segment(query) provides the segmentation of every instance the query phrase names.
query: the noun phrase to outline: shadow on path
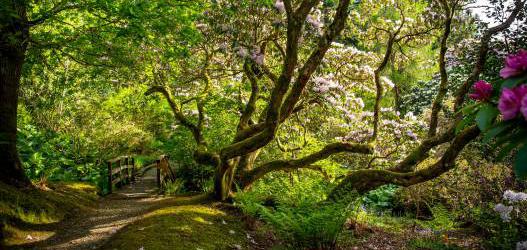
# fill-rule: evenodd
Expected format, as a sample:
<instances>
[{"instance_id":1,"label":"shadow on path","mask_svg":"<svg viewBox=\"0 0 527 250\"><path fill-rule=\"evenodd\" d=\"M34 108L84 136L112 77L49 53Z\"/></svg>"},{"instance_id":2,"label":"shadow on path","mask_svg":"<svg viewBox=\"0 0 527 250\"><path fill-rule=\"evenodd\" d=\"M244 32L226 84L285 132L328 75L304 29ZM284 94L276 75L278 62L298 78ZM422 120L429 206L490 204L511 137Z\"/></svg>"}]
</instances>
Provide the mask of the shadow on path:
<instances>
[{"instance_id":1,"label":"shadow on path","mask_svg":"<svg viewBox=\"0 0 527 250\"><path fill-rule=\"evenodd\" d=\"M196 202L196 199L192 197L165 197L157 195L156 173L154 167L146 172L143 176L137 178L136 182L115 191L116 192L103 198L99 201L97 206L91 213L76 216L55 224L50 229L50 226L46 226L45 230L54 231L53 236L41 241L11 247L18 249L97 249L119 230L125 226L140 219L149 212L162 207L190 202Z\"/></svg>"}]
</instances>

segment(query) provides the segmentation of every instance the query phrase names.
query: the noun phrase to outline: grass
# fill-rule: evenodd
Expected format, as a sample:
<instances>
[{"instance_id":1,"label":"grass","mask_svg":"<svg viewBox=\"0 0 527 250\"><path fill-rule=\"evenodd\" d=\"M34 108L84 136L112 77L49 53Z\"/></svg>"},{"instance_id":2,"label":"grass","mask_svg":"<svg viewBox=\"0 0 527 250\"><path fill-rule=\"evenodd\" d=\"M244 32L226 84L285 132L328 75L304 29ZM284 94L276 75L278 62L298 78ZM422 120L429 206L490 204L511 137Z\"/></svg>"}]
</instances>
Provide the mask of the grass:
<instances>
[{"instance_id":1,"label":"grass","mask_svg":"<svg viewBox=\"0 0 527 250\"><path fill-rule=\"evenodd\" d=\"M30 242L33 240L41 240L52 236L53 232L44 229L48 226L60 221L76 213L89 209L93 205L97 198L95 187L84 183L54 183L45 188L26 190L19 190L10 186L0 183L0 221L4 226L4 240L3 244L7 246L20 244Z\"/></svg>"},{"instance_id":2,"label":"grass","mask_svg":"<svg viewBox=\"0 0 527 250\"><path fill-rule=\"evenodd\" d=\"M248 241L243 222L237 218L213 206L209 203L204 203L202 196L194 196L192 197L181 197L181 204L158 209L147 214L143 219L124 228L113 237L112 240L102 249L175 249L190 250L236 249L240 247L243 249L248 249Z\"/></svg>"},{"instance_id":3,"label":"grass","mask_svg":"<svg viewBox=\"0 0 527 250\"><path fill-rule=\"evenodd\" d=\"M408 245L409 249L414 250L458 250L463 249L459 247L454 245L448 245L444 243L439 240L430 238L421 238L419 239L413 239L409 241Z\"/></svg>"}]
</instances>

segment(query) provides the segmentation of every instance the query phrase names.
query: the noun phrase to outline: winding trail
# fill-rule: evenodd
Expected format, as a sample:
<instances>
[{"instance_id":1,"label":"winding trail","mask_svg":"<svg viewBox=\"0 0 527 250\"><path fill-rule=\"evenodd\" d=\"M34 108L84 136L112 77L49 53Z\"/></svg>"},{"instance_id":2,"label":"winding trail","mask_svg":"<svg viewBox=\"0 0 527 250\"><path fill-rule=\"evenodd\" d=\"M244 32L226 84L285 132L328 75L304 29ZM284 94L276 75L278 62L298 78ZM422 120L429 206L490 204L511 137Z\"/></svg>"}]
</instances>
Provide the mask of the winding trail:
<instances>
[{"instance_id":1,"label":"winding trail","mask_svg":"<svg viewBox=\"0 0 527 250\"><path fill-rule=\"evenodd\" d=\"M136 182L117 190L112 194L100 199L95 208L88 213L70 218L53 227L55 234L48 239L27 245L18 246L18 249L58 249L62 250L69 249L96 249L100 247L118 231L125 226L130 224L140 219L146 214L151 211L166 206L172 205L178 201L171 197L165 197L157 195L158 191L156 182L155 169L153 168L136 178Z\"/></svg>"}]
</instances>

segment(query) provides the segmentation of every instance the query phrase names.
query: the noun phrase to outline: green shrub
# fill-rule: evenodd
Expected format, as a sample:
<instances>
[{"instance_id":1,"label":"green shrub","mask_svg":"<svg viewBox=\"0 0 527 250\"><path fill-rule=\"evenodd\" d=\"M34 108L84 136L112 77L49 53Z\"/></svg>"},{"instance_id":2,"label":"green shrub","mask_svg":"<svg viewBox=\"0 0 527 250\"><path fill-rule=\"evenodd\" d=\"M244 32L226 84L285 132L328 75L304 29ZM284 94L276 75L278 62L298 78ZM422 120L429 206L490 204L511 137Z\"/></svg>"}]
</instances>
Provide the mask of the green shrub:
<instances>
[{"instance_id":1,"label":"green shrub","mask_svg":"<svg viewBox=\"0 0 527 250\"><path fill-rule=\"evenodd\" d=\"M283 239L296 249L335 249L338 237L342 231L345 223L350 214L351 210L348 205L339 203L333 204L324 204L322 205L308 204L298 207L290 207L280 206L275 210L264 208L260 210L263 218L272 225Z\"/></svg>"},{"instance_id":2,"label":"green shrub","mask_svg":"<svg viewBox=\"0 0 527 250\"><path fill-rule=\"evenodd\" d=\"M173 181L166 181L168 182L164 183L163 188L164 193L168 195L174 195L183 193L185 191L184 186L184 180L178 178Z\"/></svg>"},{"instance_id":3,"label":"green shrub","mask_svg":"<svg viewBox=\"0 0 527 250\"><path fill-rule=\"evenodd\" d=\"M394 200L395 194L399 188L398 186L391 184L385 185L378 188L367 193L363 198L363 205L367 208L374 211L378 213L391 212L394 207Z\"/></svg>"},{"instance_id":4,"label":"green shrub","mask_svg":"<svg viewBox=\"0 0 527 250\"><path fill-rule=\"evenodd\" d=\"M478 207L474 212L472 218L471 218L477 229L483 233L484 237L484 245L486 249L514 249L517 242L527 239L527 224L520 218L513 220L510 222L505 222L500 218L499 214L489 207Z\"/></svg>"},{"instance_id":5,"label":"green shrub","mask_svg":"<svg viewBox=\"0 0 527 250\"><path fill-rule=\"evenodd\" d=\"M237 204L242 210L246 214L260 218L271 225L275 230L280 238L293 249L335 249L338 238L344 228L345 221L351 216L353 206L356 202L351 203L349 202L327 203L307 201L299 203L295 206L280 203L272 204L274 207L265 206L264 203L272 203L268 200L263 200L252 192L239 194L236 198Z\"/></svg>"},{"instance_id":6,"label":"green shrub","mask_svg":"<svg viewBox=\"0 0 527 250\"><path fill-rule=\"evenodd\" d=\"M417 221L420 226L425 228L429 228L435 231L446 231L455 229L459 225L455 220L456 216L453 214L442 205L437 205L430 208L432 215L432 220L426 221Z\"/></svg>"},{"instance_id":7,"label":"green shrub","mask_svg":"<svg viewBox=\"0 0 527 250\"><path fill-rule=\"evenodd\" d=\"M190 192L197 192L210 191L211 189L212 178L214 174L214 168L210 166L196 164L194 163L184 163L175 168L175 174L183 183L185 191Z\"/></svg>"},{"instance_id":8,"label":"green shrub","mask_svg":"<svg viewBox=\"0 0 527 250\"><path fill-rule=\"evenodd\" d=\"M427 238L421 238L417 239L413 239L409 241L408 246L409 249L417 249L436 250L458 250L463 249L454 245L449 245L445 244L439 240Z\"/></svg>"}]
</instances>

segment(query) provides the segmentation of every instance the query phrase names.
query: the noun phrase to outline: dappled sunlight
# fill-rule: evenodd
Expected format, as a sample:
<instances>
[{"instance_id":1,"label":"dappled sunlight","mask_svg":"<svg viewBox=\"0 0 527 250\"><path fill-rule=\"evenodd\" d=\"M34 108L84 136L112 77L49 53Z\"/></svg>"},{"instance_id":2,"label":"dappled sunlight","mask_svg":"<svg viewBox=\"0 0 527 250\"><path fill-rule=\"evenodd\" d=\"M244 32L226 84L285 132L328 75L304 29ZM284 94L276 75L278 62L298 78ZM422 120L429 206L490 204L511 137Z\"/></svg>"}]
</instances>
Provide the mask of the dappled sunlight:
<instances>
[{"instance_id":1,"label":"dappled sunlight","mask_svg":"<svg viewBox=\"0 0 527 250\"><path fill-rule=\"evenodd\" d=\"M5 232L7 236L5 243L7 246L11 246L34 242L43 241L48 239L55 235L56 233L52 231L43 231L27 230L19 229L15 227L7 225L5 228Z\"/></svg>"},{"instance_id":2,"label":"dappled sunlight","mask_svg":"<svg viewBox=\"0 0 527 250\"><path fill-rule=\"evenodd\" d=\"M46 1L2 0L0 14L0 248L59 250L155 250L159 249L204 250L280 249L355 250L388 250L527 249L527 0L228 0L156 1L60 0Z\"/></svg>"}]
</instances>

